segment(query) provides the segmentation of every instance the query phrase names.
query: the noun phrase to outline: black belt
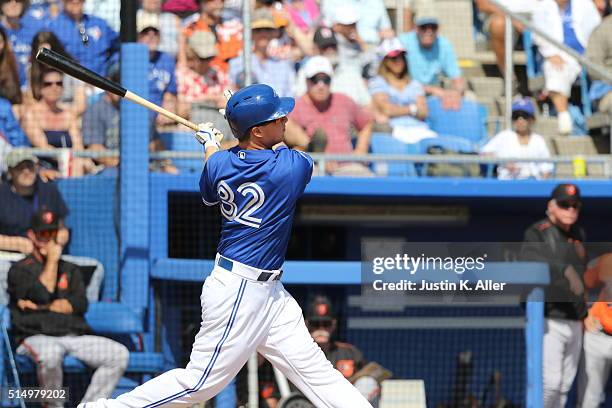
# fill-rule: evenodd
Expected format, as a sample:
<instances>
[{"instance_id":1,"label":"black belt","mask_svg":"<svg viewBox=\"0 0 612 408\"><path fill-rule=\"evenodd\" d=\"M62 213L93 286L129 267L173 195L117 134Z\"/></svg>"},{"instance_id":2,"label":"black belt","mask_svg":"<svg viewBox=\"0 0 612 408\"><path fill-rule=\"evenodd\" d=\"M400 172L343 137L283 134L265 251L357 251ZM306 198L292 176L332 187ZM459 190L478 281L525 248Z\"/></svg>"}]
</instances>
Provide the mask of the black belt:
<instances>
[{"instance_id":1,"label":"black belt","mask_svg":"<svg viewBox=\"0 0 612 408\"><path fill-rule=\"evenodd\" d=\"M234 262L222 256L219 256L218 263L217 261L218 266L231 272L233 268ZM270 280L274 273L268 272L261 272L257 278L257 281L266 282ZM283 273L282 269L272 280L280 280Z\"/></svg>"}]
</instances>

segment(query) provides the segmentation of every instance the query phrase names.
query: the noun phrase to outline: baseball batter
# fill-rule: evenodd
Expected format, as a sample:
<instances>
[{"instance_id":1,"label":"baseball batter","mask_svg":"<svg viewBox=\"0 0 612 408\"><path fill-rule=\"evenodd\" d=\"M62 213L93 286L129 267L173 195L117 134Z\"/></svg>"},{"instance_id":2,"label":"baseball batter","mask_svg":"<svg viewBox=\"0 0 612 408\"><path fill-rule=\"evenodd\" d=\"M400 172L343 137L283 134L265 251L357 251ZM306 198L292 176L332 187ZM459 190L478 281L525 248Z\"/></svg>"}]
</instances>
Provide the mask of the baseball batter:
<instances>
[{"instance_id":1,"label":"baseball batter","mask_svg":"<svg viewBox=\"0 0 612 408\"><path fill-rule=\"evenodd\" d=\"M308 155L289 149L283 144L286 116L295 107L293 98L280 98L270 86L259 84L241 89L232 96L226 105L226 118L240 145L222 152L215 137L218 131L209 124L202 126L195 136L205 147L205 165L199 185L205 205L219 205L222 217L222 230L214 269L204 283L201 297L202 315L201 329L195 338L189 363L185 369L174 369L159 376L114 400L101 399L81 407L131 407L136 408L183 407L210 399L225 387L237 373L254 351L258 351L283 372L317 407L350 408L371 407L364 397L334 368L311 337L305 325L300 307L280 282L296 202L310 180L314 163Z\"/></svg>"}]
</instances>

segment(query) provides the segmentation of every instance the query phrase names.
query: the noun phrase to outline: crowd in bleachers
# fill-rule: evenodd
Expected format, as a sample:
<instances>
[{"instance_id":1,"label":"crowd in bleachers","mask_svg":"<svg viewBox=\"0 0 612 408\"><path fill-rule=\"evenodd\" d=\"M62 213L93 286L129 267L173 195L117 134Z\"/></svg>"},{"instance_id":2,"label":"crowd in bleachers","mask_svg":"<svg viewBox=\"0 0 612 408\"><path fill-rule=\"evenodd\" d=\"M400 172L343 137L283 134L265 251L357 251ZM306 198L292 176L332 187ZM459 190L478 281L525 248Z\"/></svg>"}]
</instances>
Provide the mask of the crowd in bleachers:
<instances>
[{"instance_id":1,"label":"crowd in bleachers","mask_svg":"<svg viewBox=\"0 0 612 408\"><path fill-rule=\"evenodd\" d=\"M455 51L461 45L447 36L435 2L411 1L404 11L404 33L394 30L383 0L298 0L284 1L256 0L250 17L252 45L250 72L253 81L272 85L280 95L296 97L299 108L288 117L287 142L298 148L325 153L360 154L372 151L371 133L384 134L411 146L425 139L440 137L440 149L454 152L443 140L448 137L467 138L472 144L470 151L496 155L487 139L502 130L499 126L488 126L485 132L466 131L471 120L485 122L498 115L474 83L478 82ZM119 146L118 99L38 63L34 57L41 46L75 59L91 70L118 79L120 1L68 0L55 1L1 0L0 19L0 143L4 149L23 146L96 150L115 149ZM142 0L137 15L137 41L149 47L149 100L194 121L208 120L221 123L228 143L235 143L218 110L225 105L224 88L237 89L245 85L245 62L243 56L243 26L241 2L216 0L182 1ZM584 69L573 57L535 35L534 41L542 60L539 69L545 84L530 95L515 95L532 97L530 137L518 137L516 129L504 131L505 138L520 146L512 152L525 157L546 157L552 155L551 138L586 132L578 123L581 116L588 116L593 110L609 114L611 85L595 74L576 111L571 89ZM501 1L512 11L530 18L541 29L553 28L553 38L609 69L609 1L540 0L536 1ZM487 35L500 73L504 74L504 14L489 0L474 0L473 21L463 21L457 27ZM73 176L95 173L118 164L118 158L72 159L68 173ZM372 169L365 164L327 162L325 171L332 175L372 175ZM152 113L151 151L166 149L157 134L178 126L166 117ZM501 166L498 173L502 178L547 177L553 172L508 172ZM556 117L557 128L543 136L546 143L540 150L529 143L542 144L537 125L550 122L550 116ZM450 122L454 130L437 124L448 122L447 112L456 112L465 120ZM152 167L175 174L179 170L167 161ZM472 102L482 111L474 118L467 113ZM515 34L525 33L528 29L515 21L513 27ZM50 158L43 161L50 168L61 167L57 160Z\"/></svg>"}]
</instances>

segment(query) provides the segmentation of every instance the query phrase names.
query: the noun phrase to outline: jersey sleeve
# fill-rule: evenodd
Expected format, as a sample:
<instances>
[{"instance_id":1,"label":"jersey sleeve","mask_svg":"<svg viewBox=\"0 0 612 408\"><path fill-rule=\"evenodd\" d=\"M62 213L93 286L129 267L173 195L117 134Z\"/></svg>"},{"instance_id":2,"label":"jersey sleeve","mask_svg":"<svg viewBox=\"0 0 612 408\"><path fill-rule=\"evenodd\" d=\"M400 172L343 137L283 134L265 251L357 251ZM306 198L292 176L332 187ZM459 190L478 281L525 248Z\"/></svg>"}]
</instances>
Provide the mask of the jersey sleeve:
<instances>
[{"instance_id":1,"label":"jersey sleeve","mask_svg":"<svg viewBox=\"0 0 612 408\"><path fill-rule=\"evenodd\" d=\"M213 160L215 155L219 155L219 152L209 158L205 164L200 180L200 190L203 203L208 206L212 206L217 205L219 201L215 187L215 161Z\"/></svg>"},{"instance_id":2,"label":"jersey sleeve","mask_svg":"<svg viewBox=\"0 0 612 408\"><path fill-rule=\"evenodd\" d=\"M307 153L292 149L288 149L291 155L292 164L291 168L293 172L293 180L295 188L295 199L299 198L303 193L308 183L310 182L313 170L314 163L312 158Z\"/></svg>"}]
</instances>

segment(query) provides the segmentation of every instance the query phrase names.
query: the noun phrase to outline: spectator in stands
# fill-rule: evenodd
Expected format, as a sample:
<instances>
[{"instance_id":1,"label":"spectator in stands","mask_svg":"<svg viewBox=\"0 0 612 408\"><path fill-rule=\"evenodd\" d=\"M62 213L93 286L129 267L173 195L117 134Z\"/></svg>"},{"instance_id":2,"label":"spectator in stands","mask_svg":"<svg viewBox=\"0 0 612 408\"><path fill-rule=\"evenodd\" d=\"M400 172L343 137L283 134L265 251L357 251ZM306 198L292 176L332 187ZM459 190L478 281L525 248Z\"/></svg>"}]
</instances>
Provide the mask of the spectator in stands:
<instances>
[{"instance_id":1,"label":"spectator in stands","mask_svg":"<svg viewBox=\"0 0 612 408\"><path fill-rule=\"evenodd\" d=\"M304 68L304 74L307 79L307 93L297 100L295 108L289 116L289 120L287 124L287 137L289 143L308 148L310 151L337 154L366 154L368 151L373 122L370 114L345 95L331 92L330 85L333 79L333 69L329 60L321 56L316 56L309 59ZM328 162L326 171L333 175L360 176L371 176L372 172L362 163ZM351 141L351 128L355 128L358 132L356 144L354 150Z\"/></svg>"},{"instance_id":2,"label":"spectator in stands","mask_svg":"<svg viewBox=\"0 0 612 408\"><path fill-rule=\"evenodd\" d=\"M600 291L598 299L591 307L587 316L584 321L583 355L579 369L578 382L578 397L577 408L598 408L604 402L606 395L606 385L609 378L612 359L612 254L608 253L599 257L593 267L589 268L585 274L585 283L587 287L604 286Z\"/></svg>"},{"instance_id":3,"label":"spectator in stands","mask_svg":"<svg viewBox=\"0 0 612 408\"><path fill-rule=\"evenodd\" d=\"M530 99L526 98L519 98L512 103L512 130L504 130L492 138L481 150L482 154L503 158L549 158L550 154L545 141L541 135L534 133L532 129L535 122L535 109ZM553 167L552 163L519 162L517 163L504 163L499 165L497 171L499 179L524 179L531 178L542 179L550 177Z\"/></svg>"},{"instance_id":4,"label":"spectator in stands","mask_svg":"<svg viewBox=\"0 0 612 408\"><path fill-rule=\"evenodd\" d=\"M358 70L361 74L372 63L372 59L366 54L367 46L364 40L361 38L357 29L357 23L359 19L359 15L357 10L350 2L344 6L339 6L330 16L331 27L334 33L338 43L338 64L344 67L351 67Z\"/></svg>"},{"instance_id":5,"label":"spectator in stands","mask_svg":"<svg viewBox=\"0 0 612 408\"><path fill-rule=\"evenodd\" d=\"M391 126L394 137L407 143L415 143L424 138L435 137L436 133L432 131L424 121L428 114L428 110L423 87L419 82L410 77L406 60L406 50L397 38L384 40L379 49L379 54L382 60L379 66L378 75L371 80L369 88L372 96L374 107L378 114L379 121L387 122Z\"/></svg>"},{"instance_id":6,"label":"spectator in stands","mask_svg":"<svg viewBox=\"0 0 612 408\"><path fill-rule=\"evenodd\" d=\"M32 39L37 32L43 28L45 23L43 19L23 18L29 5L29 0L1 0L1 7L0 24L6 30L7 34L10 39L13 51L18 65L19 81L20 86L24 88L27 84L27 69L31 52Z\"/></svg>"},{"instance_id":7,"label":"spectator in stands","mask_svg":"<svg viewBox=\"0 0 612 408\"><path fill-rule=\"evenodd\" d=\"M612 72L612 14L603 19L602 23L594 30L589 38L588 44L586 50L586 57L593 62L607 69L608 72ZM590 99L596 106L599 111L606 112L612 116L612 83L605 82L601 76L594 72L588 71L593 80L589 94Z\"/></svg>"},{"instance_id":8,"label":"spectator in stands","mask_svg":"<svg viewBox=\"0 0 612 408\"><path fill-rule=\"evenodd\" d=\"M5 99L12 105L17 105L22 103L22 95L20 89L17 63L6 31L0 26L0 98Z\"/></svg>"},{"instance_id":9,"label":"spectator in stands","mask_svg":"<svg viewBox=\"0 0 612 408\"><path fill-rule=\"evenodd\" d=\"M34 37L32 44L32 53L30 58L29 79L29 93L27 103L31 103L41 99L41 95L35 92L41 88L40 82L42 78L41 70L46 69L46 65L41 63L35 58L36 54L40 48L47 48L67 57L67 58L74 59L65 49L57 37L52 32L46 31L40 31ZM64 76L63 92L61 102L65 104L71 108L76 116L79 117L83 114L87 106L87 94L91 87L83 82L68 75Z\"/></svg>"},{"instance_id":10,"label":"spectator in stands","mask_svg":"<svg viewBox=\"0 0 612 408\"><path fill-rule=\"evenodd\" d=\"M274 58L269 55L268 47L278 28L271 13L265 9L257 9L253 14L251 24L252 34L253 50L251 56L251 71L253 83L262 83L272 86L280 96L293 96L293 87L295 79L295 72L293 63L287 60L282 60ZM241 55L230 61L230 81L233 87L237 89L243 87L245 82L245 77L243 56Z\"/></svg>"},{"instance_id":11,"label":"spectator in stands","mask_svg":"<svg viewBox=\"0 0 612 408\"><path fill-rule=\"evenodd\" d=\"M85 0L84 9L85 13L99 18L105 21L114 32L120 32L121 21L120 20L120 16L121 0Z\"/></svg>"},{"instance_id":12,"label":"spectator in stands","mask_svg":"<svg viewBox=\"0 0 612 408\"><path fill-rule=\"evenodd\" d=\"M440 98L444 109L459 109L462 95L465 89L465 83L460 70L453 46L445 37L438 35L439 22L436 17L421 16L416 21L416 30L400 35L400 40L405 49L410 75L423 85L426 95L432 95ZM442 78L448 78L452 81L450 89L443 89L442 84Z\"/></svg>"},{"instance_id":13,"label":"spectator in stands","mask_svg":"<svg viewBox=\"0 0 612 408\"><path fill-rule=\"evenodd\" d=\"M211 32L215 35L217 44L218 54L215 59L215 63L223 71L227 73L229 60L238 56L242 49L242 33L243 27L240 19L234 17L226 18L223 13L224 7L224 0L198 0L200 9L200 13L193 16L194 21L189 22L181 34L178 61L178 66L182 66L186 63L187 55L186 57L187 42L190 36L199 31Z\"/></svg>"},{"instance_id":14,"label":"spectator in stands","mask_svg":"<svg viewBox=\"0 0 612 408\"><path fill-rule=\"evenodd\" d=\"M333 339L337 324L330 301L326 296L316 296L307 308L305 320L310 333L314 340L324 353L333 366L347 378L375 408L378 406L380 395L380 382L385 378L375 378L363 370L367 363L361 351L351 344L340 342ZM380 372L387 371L381 368Z\"/></svg>"},{"instance_id":15,"label":"spectator in stands","mask_svg":"<svg viewBox=\"0 0 612 408\"><path fill-rule=\"evenodd\" d=\"M56 185L51 182L45 182L39 174L38 159L23 148L15 148L10 151L6 158L9 181L5 183L0 183L0 250L18 252L25 254L30 254L33 247L31 241L27 239L27 231L30 226L32 214L42 209L52 210L59 218L59 228L57 240L62 246L66 245L69 239L69 231L64 226L64 219L68 214L68 209ZM53 177L54 173L44 172L44 178Z\"/></svg>"},{"instance_id":16,"label":"spectator in stands","mask_svg":"<svg viewBox=\"0 0 612 408\"><path fill-rule=\"evenodd\" d=\"M151 21L156 19L160 34L160 42L158 47L159 51L169 54L176 58L178 51L177 45L179 40L179 33L181 29L181 24L180 20L175 14L162 12L162 0L141 0L141 8L137 12L137 26L143 25L143 21Z\"/></svg>"},{"instance_id":17,"label":"spectator in stands","mask_svg":"<svg viewBox=\"0 0 612 408\"><path fill-rule=\"evenodd\" d=\"M31 93L39 96L36 102L30 105L24 114L22 121L22 125L30 142L33 147L46 149L61 148L69 148L75 150L83 150L83 142L79 125L74 109L66 108L61 104L60 100L63 93L64 76L62 72L46 67L41 73L41 79L34 82L38 88ZM75 177L83 176L93 164L90 160L79 158L73 158L71 165L71 175ZM47 161L55 167L58 163L54 157Z\"/></svg>"},{"instance_id":18,"label":"spectator in stands","mask_svg":"<svg viewBox=\"0 0 612 408\"><path fill-rule=\"evenodd\" d=\"M101 151L119 149L119 105L121 97L106 91L100 99L88 107L83 116L82 127L84 145L88 150L95 151ZM119 157L100 157L93 160L98 164L110 168L119 166ZM119 69L113 66L108 76L111 81L119 82Z\"/></svg>"},{"instance_id":19,"label":"spectator in stands","mask_svg":"<svg viewBox=\"0 0 612 408\"><path fill-rule=\"evenodd\" d=\"M577 224L582 204L580 192L575 184L559 184L554 188L547 206L546 218L531 225L525 232L522 254L522 260L544 262L549 264L551 282L545 293L545 331L543 341L543 408L552 408L565 407L568 393L576 375L582 347L582 321L587 315L583 277L586 266L586 251L583 244L585 240L584 231Z\"/></svg>"},{"instance_id":20,"label":"spectator in stands","mask_svg":"<svg viewBox=\"0 0 612 408\"><path fill-rule=\"evenodd\" d=\"M555 40L571 48L578 53L583 54L589 37L594 28L600 23L601 18L592 1L573 2L569 0L541 0L536 5L533 16L533 21L536 27L547 33ZM534 39L542 55L545 59L543 67L545 82L545 89L548 93L557 112L558 120L558 129L561 134L571 134L573 122L568 109L568 99L572 85L581 71L581 67L577 60L557 47L537 35Z\"/></svg>"},{"instance_id":21,"label":"spectator in stands","mask_svg":"<svg viewBox=\"0 0 612 408\"><path fill-rule=\"evenodd\" d=\"M258 353L257 358L258 367L257 374L259 397L259 407L266 408L277 408L281 395L276 382L273 367L265 358ZM237 406L244 408L248 406L249 398L249 375L248 364L245 364L236 376L236 390Z\"/></svg>"},{"instance_id":22,"label":"spectator in stands","mask_svg":"<svg viewBox=\"0 0 612 408\"><path fill-rule=\"evenodd\" d=\"M27 138L15 116L19 117L22 112L22 96L19 84L17 65L6 33L0 26L0 138L4 139L7 144L11 146L28 146L29 143Z\"/></svg>"},{"instance_id":23,"label":"spectator in stands","mask_svg":"<svg viewBox=\"0 0 612 408\"><path fill-rule=\"evenodd\" d=\"M89 335L91 331L84 318L88 303L82 276L78 266L60 259L63 247L57 240L61 225L59 215L49 210L41 210L34 213L27 234L32 250L29 256L13 265L9 271L8 286L12 327L18 354L29 356L36 364L39 386L49 389L58 389L62 386L63 372L62 366L65 355L72 355L95 369L82 403L109 397L127 367L129 355L127 348L120 343L104 337ZM62 403L51 405L62 407Z\"/></svg>"},{"instance_id":24,"label":"spectator in stands","mask_svg":"<svg viewBox=\"0 0 612 408\"><path fill-rule=\"evenodd\" d=\"M177 89L175 71L175 61L172 56L158 50L161 37L160 32L159 19L155 17L149 19L141 18L138 22L137 30L138 32L138 42L147 45L149 49L149 100L154 103L172 112L177 112ZM174 122L163 115L157 115L152 111L150 115L158 126L168 125Z\"/></svg>"},{"instance_id":25,"label":"spectator in stands","mask_svg":"<svg viewBox=\"0 0 612 408\"><path fill-rule=\"evenodd\" d=\"M262 8L267 10L272 16L276 27L276 31L268 46L268 55L272 58L290 60L298 62L305 56L313 54L313 44L311 35L303 32L295 26L288 13L279 2L268 0L256 0L256 10Z\"/></svg>"},{"instance_id":26,"label":"spectator in stands","mask_svg":"<svg viewBox=\"0 0 612 408\"><path fill-rule=\"evenodd\" d=\"M490 44L496 58L498 68L502 76L505 74L505 14L494 3L489 0L474 0L478 10L485 15L483 23L483 31L490 37ZM530 0L498 0L498 2L511 11L529 19L537 2ZM519 22L512 21L513 31L513 39L517 42L524 28Z\"/></svg>"},{"instance_id":27,"label":"spectator in stands","mask_svg":"<svg viewBox=\"0 0 612 408\"><path fill-rule=\"evenodd\" d=\"M29 146L29 142L19 123L14 116L12 106L9 101L1 97L0 98L0 139L3 139L8 145L16 147L23 146Z\"/></svg>"},{"instance_id":28,"label":"spectator in stands","mask_svg":"<svg viewBox=\"0 0 612 408\"><path fill-rule=\"evenodd\" d=\"M322 55L330 61L334 70L334 79L331 85L331 91L335 93L342 93L348 96L359 105L363 107L369 107L371 101L371 97L368 91L366 82L363 77L360 69L355 69L354 65L345 66L346 64L340 65L338 57L338 41L332 29L325 27L320 27L315 31L313 40L315 51L315 55ZM302 69L298 70L295 86L295 96L298 97L303 95L306 91L306 79L304 75L303 68L307 59L302 64Z\"/></svg>"},{"instance_id":29,"label":"spectator in stands","mask_svg":"<svg viewBox=\"0 0 612 408\"><path fill-rule=\"evenodd\" d=\"M108 150L119 149L120 145L119 122L119 106L121 97L106 91L99 100L87 108L83 118L82 128L83 134L83 142L87 150L102 152ZM150 169L173 174L177 174L179 170L168 160L157 161L155 160L151 162ZM149 149L151 151L166 150L160 140L156 138L157 134L153 126L151 126ZM100 157L94 160L97 163L108 168L116 168L119 164L119 157ZM109 70L108 77L111 81L120 83L120 70L118 64L114 64Z\"/></svg>"},{"instance_id":30,"label":"spectator in stands","mask_svg":"<svg viewBox=\"0 0 612 408\"><path fill-rule=\"evenodd\" d=\"M117 33L111 29L105 21L95 16L84 14L84 0L63 0L63 10L54 20L49 23L49 28L59 39L71 55L81 64L97 73L102 74L106 73L110 63L118 57L117 53L119 49L119 39Z\"/></svg>"},{"instance_id":31,"label":"spectator in stands","mask_svg":"<svg viewBox=\"0 0 612 408\"><path fill-rule=\"evenodd\" d=\"M186 65L177 67L176 74L178 85L178 93L179 111L181 115L189 117L192 103L202 103L207 104L216 109L225 107L227 102L223 95L223 90L230 87L229 76L216 64L218 52L215 43L215 38L211 31L198 31L188 38L186 52Z\"/></svg>"},{"instance_id":32,"label":"spectator in stands","mask_svg":"<svg viewBox=\"0 0 612 408\"><path fill-rule=\"evenodd\" d=\"M322 2L322 13L327 23L339 23L338 19L346 12L353 13L348 10L354 10L358 13L355 20L357 30L359 37L365 45L365 50L370 49L375 51L381 40L394 37L394 33L391 24L384 2L380 0L326 0Z\"/></svg>"},{"instance_id":33,"label":"spectator in stands","mask_svg":"<svg viewBox=\"0 0 612 408\"><path fill-rule=\"evenodd\" d=\"M305 34L312 34L316 29L320 22L321 18L319 7L316 0L286 0L283 4L285 9L289 15L294 25Z\"/></svg>"}]
</instances>

